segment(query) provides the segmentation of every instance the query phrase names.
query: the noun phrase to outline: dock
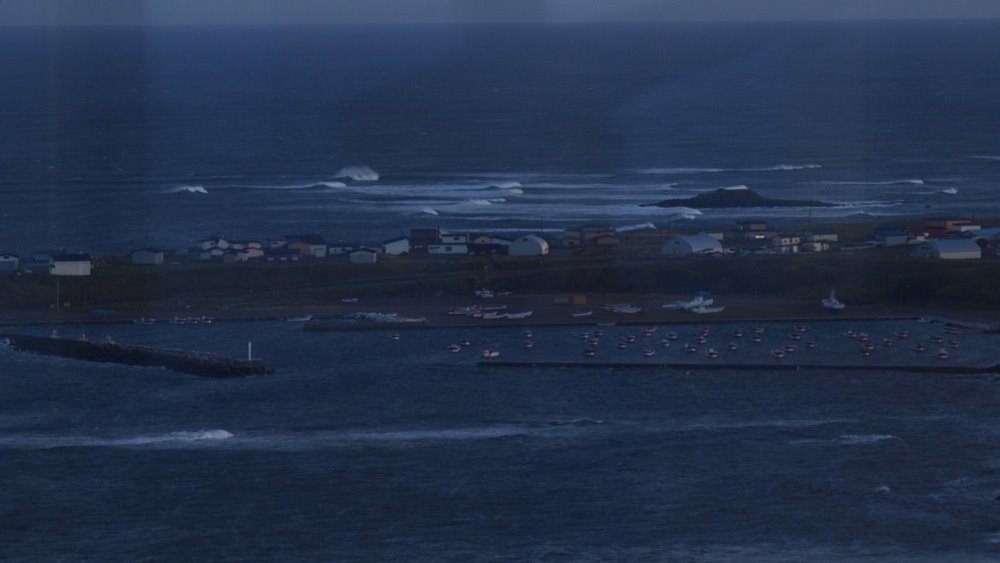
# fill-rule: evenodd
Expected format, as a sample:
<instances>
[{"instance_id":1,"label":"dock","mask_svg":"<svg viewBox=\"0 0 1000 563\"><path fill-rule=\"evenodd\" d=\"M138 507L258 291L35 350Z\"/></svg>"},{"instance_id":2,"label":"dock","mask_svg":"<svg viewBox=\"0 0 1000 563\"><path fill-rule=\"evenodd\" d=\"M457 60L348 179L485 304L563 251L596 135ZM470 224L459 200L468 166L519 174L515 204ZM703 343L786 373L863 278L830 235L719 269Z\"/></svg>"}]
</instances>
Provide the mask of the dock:
<instances>
[{"instance_id":1,"label":"dock","mask_svg":"<svg viewBox=\"0 0 1000 563\"><path fill-rule=\"evenodd\" d=\"M816 370L839 371L896 371L916 373L967 374L979 374L1000 373L1000 365L980 366L973 365L933 364L908 365L898 364L849 364L774 362L749 363L683 362L611 362L589 361L530 361L480 360L477 365L484 368L539 368L562 369L592 369L699 371L737 371L760 372Z\"/></svg>"},{"instance_id":2,"label":"dock","mask_svg":"<svg viewBox=\"0 0 1000 563\"><path fill-rule=\"evenodd\" d=\"M0 334L0 341L6 341L12 349L41 355L56 356L87 361L150 367L161 367L174 371L212 378L228 378L272 374L262 360L240 360L213 354L116 343L112 341L94 342L78 340L11 334Z\"/></svg>"}]
</instances>

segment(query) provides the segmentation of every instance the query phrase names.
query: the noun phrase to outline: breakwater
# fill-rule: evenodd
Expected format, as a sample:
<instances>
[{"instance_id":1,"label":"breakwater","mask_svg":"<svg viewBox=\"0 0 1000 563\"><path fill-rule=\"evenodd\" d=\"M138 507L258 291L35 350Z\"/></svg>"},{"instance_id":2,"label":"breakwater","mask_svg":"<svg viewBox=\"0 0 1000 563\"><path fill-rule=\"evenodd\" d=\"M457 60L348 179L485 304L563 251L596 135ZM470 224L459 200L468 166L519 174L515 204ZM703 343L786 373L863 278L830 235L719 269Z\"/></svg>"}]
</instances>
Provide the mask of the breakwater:
<instances>
[{"instance_id":1,"label":"breakwater","mask_svg":"<svg viewBox=\"0 0 1000 563\"><path fill-rule=\"evenodd\" d=\"M1000 373L1000 365L981 366L969 365L922 364L918 365L886 364L853 364L772 362L750 363L727 363L705 362L698 363L626 362L554 361L516 361L484 360L478 362L478 367L497 368L545 368L568 369L626 369L692 371L698 370L733 371L789 371L812 370L847 371L901 371L918 373L968 374Z\"/></svg>"},{"instance_id":2,"label":"breakwater","mask_svg":"<svg viewBox=\"0 0 1000 563\"><path fill-rule=\"evenodd\" d=\"M145 346L122 344L111 341L96 342L24 335L5 334L0 336L0 340L4 340L15 350L45 355L56 356L88 361L151 367L161 367L171 370L205 377L222 378L262 375L271 373L262 360L239 360L209 353L164 349Z\"/></svg>"}]
</instances>

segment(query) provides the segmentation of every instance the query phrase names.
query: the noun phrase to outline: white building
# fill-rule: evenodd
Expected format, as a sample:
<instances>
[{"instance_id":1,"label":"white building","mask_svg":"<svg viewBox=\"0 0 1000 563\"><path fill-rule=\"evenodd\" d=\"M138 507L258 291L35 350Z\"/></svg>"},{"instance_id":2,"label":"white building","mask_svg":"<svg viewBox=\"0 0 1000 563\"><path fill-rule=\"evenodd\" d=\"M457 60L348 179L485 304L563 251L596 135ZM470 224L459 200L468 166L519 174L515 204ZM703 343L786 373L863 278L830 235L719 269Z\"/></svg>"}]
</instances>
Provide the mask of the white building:
<instances>
[{"instance_id":1,"label":"white building","mask_svg":"<svg viewBox=\"0 0 1000 563\"><path fill-rule=\"evenodd\" d=\"M468 234L460 234L442 233L439 238L439 242L443 244L463 244L469 242L469 238Z\"/></svg>"},{"instance_id":2,"label":"white building","mask_svg":"<svg viewBox=\"0 0 1000 563\"><path fill-rule=\"evenodd\" d=\"M377 253L371 250L362 249L351 252L349 256L350 258L350 262L356 264L375 264L377 261Z\"/></svg>"},{"instance_id":3,"label":"white building","mask_svg":"<svg viewBox=\"0 0 1000 563\"><path fill-rule=\"evenodd\" d=\"M515 240L508 246L508 254L512 256L540 256L549 254L549 245L545 240L538 236L533 234L529 234Z\"/></svg>"},{"instance_id":4,"label":"white building","mask_svg":"<svg viewBox=\"0 0 1000 563\"><path fill-rule=\"evenodd\" d=\"M703 255L720 254L724 251L721 244L718 240L706 235L692 235L688 236L677 236L667 239L664 243L661 249L662 256L670 256L677 257L682 256Z\"/></svg>"},{"instance_id":5,"label":"white building","mask_svg":"<svg viewBox=\"0 0 1000 563\"><path fill-rule=\"evenodd\" d=\"M48 269L51 275L62 276L87 276L91 275L92 264L89 254L68 254L66 255L53 255Z\"/></svg>"},{"instance_id":6,"label":"white building","mask_svg":"<svg viewBox=\"0 0 1000 563\"><path fill-rule=\"evenodd\" d=\"M19 270L20 260L19 255L9 254L0 254L0 272L11 272Z\"/></svg>"},{"instance_id":7,"label":"white building","mask_svg":"<svg viewBox=\"0 0 1000 563\"><path fill-rule=\"evenodd\" d=\"M433 255L468 255L468 244L430 244L426 246L428 254Z\"/></svg>"},{"instance_id":8,"label":"white building","mask_svg":"<svg viewBox=\"0 0 1000 563\"><path fill-rule=\"evenodd\" d=\"M978 244L972 239L939 239L926 242L919 245L913 250L913 256L920 258L951 259L978 259L982 258L982 251Z\"/></svg>"},{"instance_id":9,"label":"white building","mask_svg":"<svg viewBox=\"0 0 1000 563\"><path fill-rule=\"evenodd\" d=\"M396 256L407 254L410 252L410 240L406 237L399 237L401 238L392 239L382 243L382 252L387 255Z\"/></svg>"},{"instance_id":10,"label":"white building","mask_svg":"<svg viewBox=\"0 0 1000 563\"><path fill-rule=\"evenodd\" d=\"M136 251L131 254L131 263L134 265L162 265L164 262L164 252L161 250L153 248L145 248Z\"/></svg>"}]
</instances>

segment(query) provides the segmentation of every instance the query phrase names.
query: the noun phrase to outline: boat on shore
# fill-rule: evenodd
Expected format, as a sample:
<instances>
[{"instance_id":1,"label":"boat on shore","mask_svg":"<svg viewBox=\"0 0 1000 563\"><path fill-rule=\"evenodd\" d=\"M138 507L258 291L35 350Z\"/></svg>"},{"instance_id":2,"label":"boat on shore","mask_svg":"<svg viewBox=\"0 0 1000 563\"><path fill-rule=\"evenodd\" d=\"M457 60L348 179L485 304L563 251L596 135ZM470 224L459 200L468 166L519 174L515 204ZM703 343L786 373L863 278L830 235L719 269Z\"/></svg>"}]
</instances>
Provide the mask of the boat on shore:
<instances>
[{"instance_id":1,"label":"boat on shore","mask_svg":"<svg viewBox=\"0 0 1000 563\"><path fill-rule=\"evenodd\" d=\"M313 319L313 314L307 314L293 317L289 317L285 319L288 322L307 322Z\"/></svg>"},{"instance_id":2,"label":"boat on shore","mask_svg":"<svg viewBox=\"0 0 1000 563\"><path fill-rule=\"evenodd\" d=\"M828 310L835 311L843 310L845 308L845 304L841 302L836 298L834 289L830 291L830 296L821 300L822 306Z\"/></svg>"},{"instance_id":3,"label":"boat on shore","mask_svg":"<svg viewBox=\"0 0 1000 563\"><path fill-rule=\"evenodd\" d=\"M576 318L587 317L591 316L593 313L593 311L587 311L575 312L571 314L571 316Z\"/></svg>"}]
</instances>

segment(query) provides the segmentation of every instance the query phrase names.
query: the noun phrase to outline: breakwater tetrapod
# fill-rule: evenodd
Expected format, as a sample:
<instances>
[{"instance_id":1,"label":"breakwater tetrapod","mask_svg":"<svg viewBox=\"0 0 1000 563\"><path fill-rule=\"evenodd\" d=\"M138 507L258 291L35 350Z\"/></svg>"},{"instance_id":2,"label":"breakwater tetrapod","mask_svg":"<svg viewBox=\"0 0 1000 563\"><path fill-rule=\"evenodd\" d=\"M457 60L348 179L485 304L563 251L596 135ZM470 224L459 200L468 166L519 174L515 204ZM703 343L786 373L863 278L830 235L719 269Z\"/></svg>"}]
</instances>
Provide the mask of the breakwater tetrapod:
<instances>
[{"instance_id":1,"label":"breakwater tetrapod","mask_svg":"<svg viewBox=\"0 0 1000 563\"><path fill-rule=\"evenodd\" d=\"M163 349L145 346L122 344L111 341L98 342L12 334L0 334L0 341L6 342L12 349L44 355L57 356L88 361L152 367L161 367L171 370L205 377L224 378L271 374L272 370L268 369L263 361L254 359L240 360L208 353Z\"/></svg>"}]
</instances>

